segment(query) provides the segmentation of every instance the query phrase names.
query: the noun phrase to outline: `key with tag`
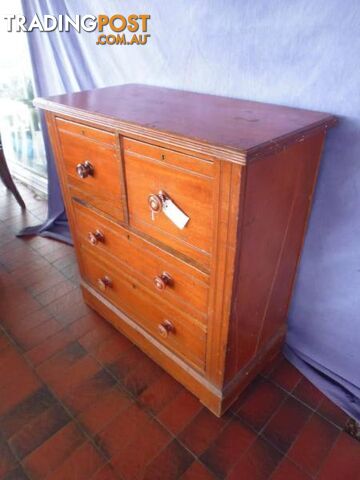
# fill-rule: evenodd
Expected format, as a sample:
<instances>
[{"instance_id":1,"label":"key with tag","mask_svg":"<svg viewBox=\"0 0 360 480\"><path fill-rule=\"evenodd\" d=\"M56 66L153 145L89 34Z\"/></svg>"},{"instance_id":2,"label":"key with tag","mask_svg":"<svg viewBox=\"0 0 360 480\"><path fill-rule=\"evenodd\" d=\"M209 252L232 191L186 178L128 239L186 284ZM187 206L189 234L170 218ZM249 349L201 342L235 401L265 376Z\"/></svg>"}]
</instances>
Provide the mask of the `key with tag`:
<instances>
[{"instance_id":1,"label":"key with tag","mask_svg":"<svg viewBox=\"0 0 360 480\"><path fill-rule=\"evenodd\" d=\"M183 229L186 225L190 219L180 208L176 206L174 202L168 197L166 197L163 202L163 205L162 210L167 217L180 229Z\"/></svg>"}]
</instances>

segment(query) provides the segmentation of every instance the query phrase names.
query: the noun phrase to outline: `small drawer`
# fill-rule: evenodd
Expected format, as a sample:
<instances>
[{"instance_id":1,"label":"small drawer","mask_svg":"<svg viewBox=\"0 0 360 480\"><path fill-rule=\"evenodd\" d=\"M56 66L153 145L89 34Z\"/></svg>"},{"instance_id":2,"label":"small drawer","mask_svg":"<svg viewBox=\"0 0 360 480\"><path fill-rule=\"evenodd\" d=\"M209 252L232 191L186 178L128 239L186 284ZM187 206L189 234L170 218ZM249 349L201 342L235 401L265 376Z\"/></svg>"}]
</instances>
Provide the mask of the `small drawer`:
<instances>
[{"instance_id":1,"label":"small drawer","mask_svg":"<svg viewBox=\"0 0 360 480\"><path fill-rule=\"evenodd\" d=\"M125 138L123 144L126 183L128 196L129 220L133 227L151 236L208 268L210 263L214 223L215 182L214 173L214 163ZM183 229L178 228L163 212L163 203L166 198L170 199L179 209L189 217L189 221Z\"/></svg>"},{"instance_id":2,"label":"small drawer","mask_svg":"<svg viewBox=\"0 0 360 480\"><path fill-rule=\"evenodd\" d=\"M75 201L72 202L76 220L76 233L78 241L85 246L89 246L97 256L107 257L111 262L111 257L121 264L122 268L128 271L160 298L177 305L185 311L191 312L200 321L206 324L208 304L209 279L208 275L164 251L153 244L143 239L134 233L107 219Z\"/></svg>"},{"instance_id":3,"label":"small drawer","mask_svg":"<svg viewBox=\"0 0 360 480\"><path fill-rule=\"evenodd\" d=\"M170 350L182 357L189 363L203 371L205 364L206 336L206 328L182 312L172 306L162 302L152 294L140 283L124 274L124 272L119 270L116 265L101 261L86 249L81 248L81 261L85 280L101 294Z\"/></svg>"},{"instance_id":4,"label":"small drawer","mask_svg":"<svg viewBox=\"0 0 360 480\"><path fill-rule=\"evenodd\" d=\"M58 118L56 119L61 146L64 167L67 174L71 194L91 204L95 207L121 221L125 221L125 207L120 158L116 149L116 141L115 134Z\"/></svg>"}]
</instances>

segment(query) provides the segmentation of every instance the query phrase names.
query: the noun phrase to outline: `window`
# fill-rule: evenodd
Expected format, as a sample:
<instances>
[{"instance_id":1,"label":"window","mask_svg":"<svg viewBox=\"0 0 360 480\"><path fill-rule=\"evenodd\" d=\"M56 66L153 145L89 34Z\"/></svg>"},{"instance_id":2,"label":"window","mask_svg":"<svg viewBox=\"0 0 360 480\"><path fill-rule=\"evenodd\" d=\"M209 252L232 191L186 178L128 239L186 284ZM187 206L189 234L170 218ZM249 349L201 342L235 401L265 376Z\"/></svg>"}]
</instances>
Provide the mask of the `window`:
<instances>
[{"instance_id":1,"label":"window","mask_svg":"<svg viewBox=\"0 0 360 480\"><path fill-rule=\"evenodd\" d=\"M43 193L47 192L46 167L46 159L43 139L41 128L39 113L31 104L34 97L34 88L30 56L25 32L7 32L4 27L0 31L1 52L0 57L0 130L4 152L9 167L13 175L28 185ZM11 13L21 14L21 5L20 0L11 2ZM10 12L0 5L0 16Z\"/></svg>"}]
</instances>

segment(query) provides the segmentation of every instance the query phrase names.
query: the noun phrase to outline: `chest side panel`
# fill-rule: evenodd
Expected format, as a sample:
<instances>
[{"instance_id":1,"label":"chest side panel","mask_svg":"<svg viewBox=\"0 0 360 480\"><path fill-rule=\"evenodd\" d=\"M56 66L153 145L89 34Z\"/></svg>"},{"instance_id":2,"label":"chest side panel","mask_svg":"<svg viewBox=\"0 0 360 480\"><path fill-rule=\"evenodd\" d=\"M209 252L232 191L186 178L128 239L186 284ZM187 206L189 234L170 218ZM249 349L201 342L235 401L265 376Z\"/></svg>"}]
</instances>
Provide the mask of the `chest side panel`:
<instances>
[{"instance_id":1,"label":"chest side panel","mask_svg":"<svg viewBox=\"0 0 360 480\"><path fill-rule=\"evenodd\" d=\"M238 232L238 250L236 262L236 273L234 281L231 317L227 351L227 360L225 382L229 382L236 376L246 375L253 362L261 363L273 345L280 342L284 338L286 327L286 316L297 266L300 255L318 169L324 134L320 133L269 157L265 157L250 164L247 169L243 219Z\"/></svg>"}]
</instances>

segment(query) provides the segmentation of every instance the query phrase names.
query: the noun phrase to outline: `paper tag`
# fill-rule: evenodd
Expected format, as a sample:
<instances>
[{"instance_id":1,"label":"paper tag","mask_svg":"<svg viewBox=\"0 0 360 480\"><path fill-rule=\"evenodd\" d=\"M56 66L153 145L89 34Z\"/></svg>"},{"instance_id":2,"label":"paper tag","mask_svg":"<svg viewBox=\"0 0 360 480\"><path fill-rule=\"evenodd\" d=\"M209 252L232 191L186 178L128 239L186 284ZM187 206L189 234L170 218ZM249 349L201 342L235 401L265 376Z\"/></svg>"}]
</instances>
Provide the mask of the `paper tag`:
<instances>
[{"instance_id":1,"label":"paper tag","mask_svg":"<svg viewBox=\"0 0 360 480\"><path fill-rule=\"evenodd\" d=\"M187 215L174 204L171 199L168 198L163 201L163 205L162 210L167 217L180 229L183 229L186 225L190 219Z\"/></svg>"}]
</instances>

